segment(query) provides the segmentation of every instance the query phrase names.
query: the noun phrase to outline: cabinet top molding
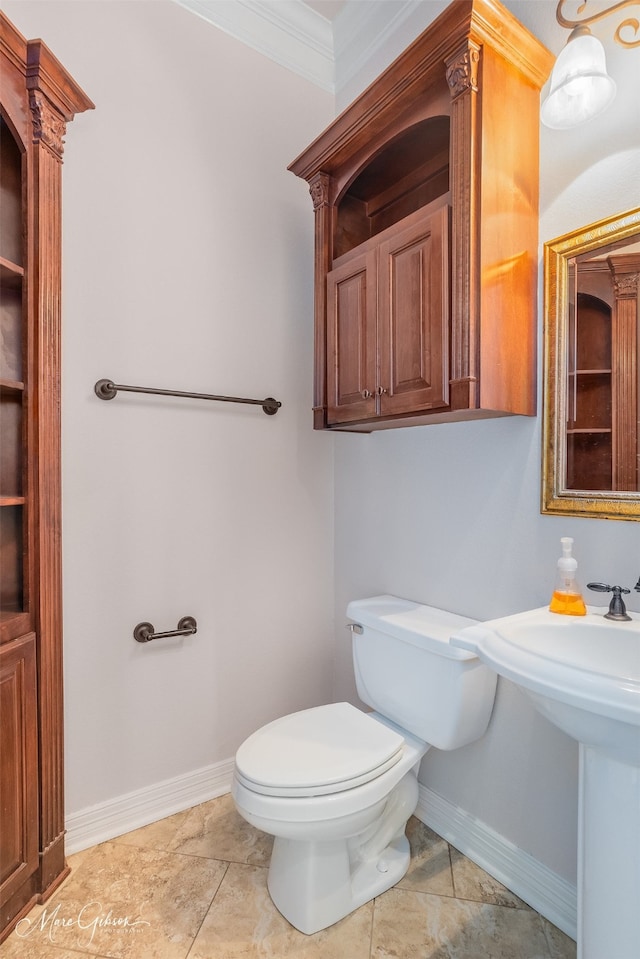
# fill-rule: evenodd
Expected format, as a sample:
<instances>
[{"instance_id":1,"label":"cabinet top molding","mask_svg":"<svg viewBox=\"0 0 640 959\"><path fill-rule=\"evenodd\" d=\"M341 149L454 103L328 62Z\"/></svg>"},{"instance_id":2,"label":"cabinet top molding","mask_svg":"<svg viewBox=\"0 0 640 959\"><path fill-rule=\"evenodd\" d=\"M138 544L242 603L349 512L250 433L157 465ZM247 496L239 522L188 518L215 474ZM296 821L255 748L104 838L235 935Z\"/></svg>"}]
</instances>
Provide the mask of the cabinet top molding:
<instances>
[{"instance_id":1,"label":"cabinet top molding","mask_svg":"<svg viewBox=\"0 0 640 959\"><path fill-rule=\"evenodd\" d=\"M25 76L25 85L28 90L40 90L61 114L65 122L70 122L76 114L95 108L93 103L41 39L27 40L0 10L0 53Z\"/></svg>"},{"instance_id":2,"label":"cabinet top molding","mask_svg":"<svg viewBox=\"0 0 640 959\"><path fill-rule=\"evenodd\" d=\"M322 170L330 172L343 155L350 153L360 133L375 118L376 126L382 127L388 118L394 117L400 104L405 107L410 98L418 97L437 81L442 72L442 64L456 55L465 42L480 46L489 45L497 54L506 58L538 89L544 85L554 63L554 55L534 36L497 0L455 0L406 50L289 165L288 169L306 181Z\"/></svg>"}]
</instances>

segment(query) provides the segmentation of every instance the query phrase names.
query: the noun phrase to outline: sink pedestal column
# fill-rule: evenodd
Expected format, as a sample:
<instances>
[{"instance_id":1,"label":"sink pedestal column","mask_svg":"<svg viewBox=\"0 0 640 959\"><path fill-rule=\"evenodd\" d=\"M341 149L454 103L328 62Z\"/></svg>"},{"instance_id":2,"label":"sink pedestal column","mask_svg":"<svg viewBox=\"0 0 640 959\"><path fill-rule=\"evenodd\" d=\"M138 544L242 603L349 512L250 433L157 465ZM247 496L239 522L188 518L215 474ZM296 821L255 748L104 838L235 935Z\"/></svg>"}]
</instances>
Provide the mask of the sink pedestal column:
<instances>
[{"instance_id":1,"label":"sink pedestal column","mask_svg":"<svg viewBox=\"0 0 640 959\"><path fill-rule=\"evenodd\" d=\"M640 768L617 760L597 749L580 744L579 824L578 851L578 959L637 959L640 955Z\"/></svg>"}]
</instances>

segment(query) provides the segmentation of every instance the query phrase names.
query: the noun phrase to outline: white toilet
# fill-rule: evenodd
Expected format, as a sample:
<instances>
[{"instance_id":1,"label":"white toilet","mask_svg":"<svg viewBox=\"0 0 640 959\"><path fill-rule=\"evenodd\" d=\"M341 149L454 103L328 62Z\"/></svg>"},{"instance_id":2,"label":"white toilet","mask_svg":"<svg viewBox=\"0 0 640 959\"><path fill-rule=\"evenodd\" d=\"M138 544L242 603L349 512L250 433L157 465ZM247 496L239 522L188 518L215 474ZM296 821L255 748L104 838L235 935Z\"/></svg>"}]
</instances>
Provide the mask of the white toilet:
<instances>
[{"instance_id":1,"label":"white toilet","mask_svg":"<svg viewBox=\"0 0 640 959\"><path fill-rule=\"evenodd\" d=\"M497 676L472 653L449 646L450 634L474 620L386 595L350 603L346 611L351 623L354 666L359 697L376 711L368 714L344 702L304 710L274 721L251 735L237 751L232 792L238 811L251 824L275 837L267 886L274 904L291 924L309 935L329 926L398 882L408 869L410 854L404 827L418 804L417 775L420 761L431 745L443 750L459 748L482 736L490 720Z\"/></svg>"}]
</instances>

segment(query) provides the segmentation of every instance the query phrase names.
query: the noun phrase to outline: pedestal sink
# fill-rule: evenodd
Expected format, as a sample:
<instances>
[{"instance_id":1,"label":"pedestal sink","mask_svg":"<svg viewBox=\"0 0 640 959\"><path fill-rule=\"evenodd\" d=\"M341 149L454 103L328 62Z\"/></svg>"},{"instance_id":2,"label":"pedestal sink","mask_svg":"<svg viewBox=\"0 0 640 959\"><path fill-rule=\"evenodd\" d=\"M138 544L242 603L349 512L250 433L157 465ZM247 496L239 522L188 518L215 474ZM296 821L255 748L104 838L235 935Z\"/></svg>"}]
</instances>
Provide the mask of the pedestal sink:
<instances>
[{"instance_id":1,"label":"pedestal sink","mask_svg":"<svg viewBox=\"0 0 640 959\"><path fill-rule=\"evenodd\" d=\"M453 645L472 651L499 674L518 684L546 718L580 743L578 867L578 959L638 959L640 955L640 614L633 612L631 622L612 622L604 618L605 608L588 607L587 616L576 617L553 614L546 607L465 628L450 638Z\"/></svg>"}]
</instances>

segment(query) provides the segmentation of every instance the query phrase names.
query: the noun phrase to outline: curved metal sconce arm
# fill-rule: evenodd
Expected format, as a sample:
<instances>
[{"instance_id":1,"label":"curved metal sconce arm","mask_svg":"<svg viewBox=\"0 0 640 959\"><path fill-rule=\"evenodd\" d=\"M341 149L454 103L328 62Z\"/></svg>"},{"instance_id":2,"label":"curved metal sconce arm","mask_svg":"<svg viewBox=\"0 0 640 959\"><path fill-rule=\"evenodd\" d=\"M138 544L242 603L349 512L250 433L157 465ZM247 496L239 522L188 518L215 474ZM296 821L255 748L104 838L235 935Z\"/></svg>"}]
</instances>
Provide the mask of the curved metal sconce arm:
<instances>
[{"instance_id":1,"label":"curved metal sconce arm","mask_svg":"<svg viewBox=\"0 0 640 959\"><path fill-rule=\"evenodd\" d=\"M640 0L620 0L604 10L572 20L563 15L563 10L568 0L559 0L556 12L556 19L561 26L571 30L580 27L588 27L589 24L594 23L627 7L633 6L640 7ZM616 29L614 35L616 42L625 47L633 47L640 46L640 20L634 17L629 17L622 20ZM623 29L631 29L636 39L630 40L623 38L622 33ZM579 6L576 13L580 14L586 11L588 0L584 0Z\"/></svg>"}]
</instances>

